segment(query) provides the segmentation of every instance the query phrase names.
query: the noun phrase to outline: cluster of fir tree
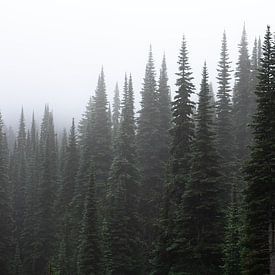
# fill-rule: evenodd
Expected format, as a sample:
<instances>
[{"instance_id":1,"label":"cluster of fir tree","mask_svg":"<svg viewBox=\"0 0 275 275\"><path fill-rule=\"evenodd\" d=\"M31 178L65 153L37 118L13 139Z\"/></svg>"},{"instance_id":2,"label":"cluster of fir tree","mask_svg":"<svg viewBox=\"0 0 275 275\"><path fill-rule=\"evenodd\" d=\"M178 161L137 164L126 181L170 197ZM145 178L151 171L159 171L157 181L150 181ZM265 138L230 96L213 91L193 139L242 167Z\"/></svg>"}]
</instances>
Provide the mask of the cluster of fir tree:
<instances>
[{"instance_id":1,"label":"cluster of fir tree","mask_svg":"<svg viewBox=\"0 0 275 275\"><path fill-rule=\"evenodd\" d=\"M260 42L256 40L250 59L245 29L239 47L239 53L232 99L231 92L231 70L225 32L223 36L220 58L217 71L217 99L215 103L212 86L209 82L206 64L204 65L197 107L192 100L195 92L185 39L183 39L179 57L179 68L174 99L171 103L165 58L163 60L157 84L152 51L150 47L142 92L141 108L136 117L134 110L134 97L132 77L125 77L122 100L120 100L118 86L116 86L112 112L107 100L104 73L100 74L95 94L90 100L77 130L73 119L68 138L66 130L59 139L54 128L52 111L46 106L39 133L34 117L30 130L26 130L24 115L22 110L19 128L14 144L12 134L7 139L2 119L0 125L0 205L1 211L0 264L1 274L27 275L54 274L64 275L87 274L236 274L269 274L274 268L274 174L274 78L275 50L269 29L265 38L262 60ZM241 171L244 161L248 158L252 136L254 137L246 179ZM254 112L253 132L249 127Z\"/></svg>"}]
</instances>

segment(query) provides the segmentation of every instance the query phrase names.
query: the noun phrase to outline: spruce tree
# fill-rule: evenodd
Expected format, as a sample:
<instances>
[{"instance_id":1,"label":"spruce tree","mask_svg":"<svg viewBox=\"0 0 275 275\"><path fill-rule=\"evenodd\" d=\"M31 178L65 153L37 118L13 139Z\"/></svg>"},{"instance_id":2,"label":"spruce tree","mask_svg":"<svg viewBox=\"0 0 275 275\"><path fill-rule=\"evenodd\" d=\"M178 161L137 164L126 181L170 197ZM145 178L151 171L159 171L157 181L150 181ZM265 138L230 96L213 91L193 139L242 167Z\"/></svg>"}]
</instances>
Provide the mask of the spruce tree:
<instances>
[{"instance_id":1,"label":"spruce tree","mask_svg":"<svg viewBox=\"0 0 275 275\"><path fill-rule=\"evenodd\" d=\"M11 258L13 257L12 240L13 223L12 219L11 204L10 195L8 187L9 182L8 173L8 147L6 137L4 131L4 127L1 112L0 115L0 210L0 243L0 266L1 274L6 275L12 274L11 271L11 267L12 263Z\"/></svg>"},{"instance_id":2,"label":"spruce tree","mask_svg":"<svg viewBox=\"0 0 275 275\"><path fill-rule=\"evenodd\" d=\"M182 197L184 193L186 184L190 181L190 173L192 150L192 144L194 136L194 122L193 120L195 105L191 98L194 92L195 86L194 88L192 73L189 63L187 47L185 37L183 37L182 43L179 56L179 70L177 74L178 78L176 84L177 88L175 97L172 103L172 127L170 131L172 138L169 166L168 184L166 186L166 191L164 200L166 209L163 209L164 216L162 218L165 225L165 229L167 233L166 240L166 249L159 253L160 255L164 255L167 262L165 266L169 269L172 265L176 269L182 264L183 258L182 259L181 243L183 223L181 206L182 202Z\"/></svg>"},{"instance_id":3,"label":"spruce tree","mask_svg":"<svg viewBox=\"0 0 275 275\"><path fill-rule=\"evenodd\" d=\"M170 138L169 131L171 124L170 125L171 119L171 105L170 92L170 88L168 84L168 79L166 61L165 55L164 54L160 72L158 87L158 93L159 109L160 119L159 134L160 138L159 143L159 156L163 166L161 171L163 171L162 176L164 178L165 169L169 156L169 152Z\"/></svg>"},{"instance_id":4,"label":"spruce tree","mask_svg":"<svg viewBox=\"0 0 275 275\"><path fill-rule=\"evenodd\" d=\"M62 182L60 197L58 202L59 208L57 210L59 214L60 230L59 235L60 241L60 245L59 249L63 251L66 257L63 268L64 274L71 274L76 272L75 253L74 239L72 237L73 229L72 210L72 203L75 190L79 161L79 154L77 140L77 136L76 132L74 119L73 118L68 142L68 146L66 152L64 171Z\"/></svg>"},{"instance_id":5,"label":"spruce tree","mask_svg":"<svg viewBox=\"0 0 275 275\"><path fill-rule=\"evenodd\" d=\"M159 215L159 207L158 202L160 198L163 186L163 180L161 176L162 172L162 163L159 157L159 149L160 133L159 131L160 123L159 104L153 57L151 46L150 48L148 62L147 62L143 86L141 94L141 109L139 112L137 134L137 149L138 163L141 175L141 196L140 209L142 217L143 227L143 241L145 246L144 255L147 267L152 249L152 245L156 237L156 221Z\"/></svg>"},{"instance_id":6,"label":"spruce tree","mask_svg":"<svg viewBox=\"0 0 275 275\"><path fill-rule=\"evenodd\" d=\"M113 128L112 134L113 144L114 144L116 139L118 135L119 128L120 116L120 102L119 91L118 84L116 84L115 91L114 90L113 108L112 118Z\"/></svg>"},{"instance_id":7,"label":"spruce tree","mask_svg":"<svg viewBox=\"0 0 275 275\"><path fill-rule=\"evenodd\" d=\"M39 173L39 169L38 134L36 127L35 119L33 114L31 129L29 137L29 143L30 145L27 150L27 173L26 196L26 209L24 218L23 231L21 237L22 238L23 270L24 274L35 274L33 269L34 265L35 251L35 244L37 236L36 234L37 224L37 218L36 213L38 205L38 195Z\"/></svg>"},{"instance_id":8,"label":"spruce tree","mask_svg":"<svg viewBox=\"0 0 275 275\"><path fill-rule=\"evenodd\" d=\"M101 254L100 250L98 229L97 212L95 192L96 187L95 184L95 168L93 164L91 164L91 168L87 194L85 202L85 209L82 221L82 231L80 235L80 244L78 258L78 275L102 274L100 270L100 266Z\"/></svg>"},{"instance_id":9,"label":"spruce tree","mask_svg":"<svg viewBox=\"0 0 275 275\"><path fill-rule=\"evenodd\" d=\"M234 132L236 139L236 150L237 156L240 162L242 162L247 158L248 152L248 146L250 142L250 131L248 128L248 124L250 123L249 114L249 110L250 88L250 70L251 66L248 51L247 34L244 26L239 49L239 56L235 76L235 84L233 98L233 110L234 128Z\"/></svg>"},{"instance_id":10,"label":"spruce tree","mask_svg":"<svg viewBox=\"0 0 275 275\"><path fill-rule=\"evenodd\" d=\"M93 137L94 145L90 159L92 158L95 164L96 173L96 196L99 203L98 208L101 213L100 217L102 217L105 210L104 207L106 195L107 185L107 181L112 160L112 148L111 125L111 119L110 106L108 106L104 73L103 68L99 77L97 87L95 93L94 120L94 124L92 133Z\"/></svg>"},{"instance_id":11,"label":"spruce tree","mask_svg":"<svg viewBox=\"0 0 275 275\"><path fill-rule=\"evenodd\" d=\"M37 238L35 246L35 260L34 266L35 274L44 274L50 268L54 251L56 231L55 233L56 226L54 209L54 203L56 198L57 186L57 154L56 141L53 120L53 114L46 105L43 120L41 126L40 142L39 147L40 170L38 194L38 205L36 211L37 229Z\"/></svg>"},{"instance_id":12,"label":"spruce tree","mask_svg":"<svg viewBox=\"0 0 275 275\"><path fill-rule=\"evenodd\" d=\"M250 159L245 169L246 173L247 188L245 194L246 211L245 234L245 246L243 272L245 274L273 274L275 270L275 239L274 235L275 213L275 165L274 161L275 157L275 152L274 148L275 142L275 70L274 66L275 62L275 47L269 25L268 25L263 45L263 55L259 72L259 82L256 93L257 99L257 110L254 116L252 125L254 140L251 150Z\"/></svg>"},{"instance_id":13,"label":"spruce tree","mask_svg":"<svg viewBox=\"0 0 275 275\"><path fill-rule=\"evenodd\" d=\"M106 255L107 261L107 274L139 274L142 272L140 252L140 229L138 215L138 189L139 191L138 172L136 162L135 128L134 109L134 102L132 80L130 76L129 82L125 79L121 121L115 152L115 157L112 164L109 181L109 185L107 199L108 204L107 220L108 254Z\"/></svg>"},{"instance_id":14,"label":"spruce tree","mask_svg":"<svg viewBox=\"0 0 275 275\"><path fill-rule=\"evenodd\" d=\"M196 135L193 147L193 154L191 170L191 180L187 183L185 192L183 196L182 208L183 222L181 243L182 257L180 265L175 266L174 272L183 272L183 274L221 274L222 253L221 248L223 238L221 218L221 206L219 201L220 191L220 176L218 155L216 149L215 135L213 127L213 107L211 107L207 68L205 63L203 70L201 88L199 95L198 111L196 117L197 124Z\"/></svg>"},{"instance_id":15,"label":"spruce tree","mask_svg":"<svg viewBox=\"0 0 275 275\"><path fill-rule=\"evenodd\" d=\"M222 177L223 177L222 182L223 193L222 200L223 205L227 206L230 201L230 196L232 188L234 168L234 163L235 159L234 154L234 147L233 126L231 94L230 82L231 78L230 75L231 71L230 68L230 64L227 46L227 41L225 32L224 32L222 40L220 59L218 63L218 77L217 75L218 87L216 109L217 117L216 121L217 143L217 149L220 156L221 157L220 162Z\"/></svg>"},{"instance_id":16,"label":"spruce tree","mask_svg":"<svg viewBox=\"0 0 275 275\"><path fill-rule=\"evenodd\" d=\"M18 133L16 141L16 147L14 150L14 157L15 161L14 166L11 177L13 186L13 190L14 218L16 225L15 237L17 242L19 246L19 250L21 251L21 235L23 228L25 209L26 182L27 180L27 170L26 163L27 165L26 152L26 131L24 113L22 107L21 113Z\"/></svg>"}]
</instances>

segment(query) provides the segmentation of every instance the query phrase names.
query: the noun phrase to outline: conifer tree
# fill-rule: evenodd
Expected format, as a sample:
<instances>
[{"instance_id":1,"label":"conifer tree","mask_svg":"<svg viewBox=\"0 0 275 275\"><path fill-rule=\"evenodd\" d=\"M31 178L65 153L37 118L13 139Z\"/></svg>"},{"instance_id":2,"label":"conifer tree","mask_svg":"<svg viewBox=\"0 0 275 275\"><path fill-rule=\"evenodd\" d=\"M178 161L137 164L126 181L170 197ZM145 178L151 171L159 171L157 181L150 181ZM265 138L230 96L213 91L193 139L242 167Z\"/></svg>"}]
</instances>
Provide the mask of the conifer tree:
<instances>
[{"instance_id":1,"label":"conifer tree","mask_svg":"<svg viewBox=\"0 0 275 275\"><path fill-rule=\"evenodd\" d=\"M36 212L37 226L37 237L35 251L35 261L34 266L35 274L43 274L48 270L52 260L54 249L56 232L55 231L55 227L56 223L54 219L55 215L54 210L54 203L56 198L57 186L57 154L56 141L53 120L53 114L46 105L43 120L41 126L40 143L39 147L40 169L38 196L38 204Z\"/></svg>"},{"instance_id":2,"label":"conifer tree","mask_svg":"<svg viewBox=\"0 0 275 275\"><path fill-rule=\"evenodd\" d=\"M275 165L274 161L275 157L275 152L274 148L275 140L275 83L274 79L275 75L275 47L269 25L268 25L263 45L263 55L259 72L259 82L256 93L257 99L257 110L252 122L254 141L251 150L250 159L246 167L246 172L247 188L245 194L246 212L245 235L245 246L243 274L273 274L275 270L275 235L274 231L275 217Z\"/></svg>"},{"instance_id":3,"label":"conifer tree","mask_svg":"<svg viewBox=\"0 0 275 275\"><path fill-rule=\"evenodd\" d=\"M112 118L113 128L113 132L112 136L113 140L113 144L114 144L116 139L118 135L119 128L120 116L120 102L119 91L118 84L116 84L115 91L114 90L113 108Z\"/></svg>"},{"instance_id":4,"label":"conifer tree","mask_svg":"<svg viewBox=\"0 0 275 275\"><path fill-rule=\"evenodd\" d=\"M18 133L16 141L16 147L14 151L14 157L15 161L14 165L14 169L12 173L13 194L14 214L14 219L16 224L16 228L15 237L18 244L21 252L21 234L23 229L23 225L25 210L26 180L27 182L26 151L26 131L24 113L22 107L21 113Z\"/></svg>"},{"instance_id":5,"label":"conifer tree","mask_svg":"<svg viewBox=\"0 0 275 275\"><path fill-rule=\"evenodd\" d=\"M37 218L36 213L38 205L38 191L39 175L39 171L38 132L37 132L35 119L33 114L31 128L29 140L30 145L27 151L27 173L26 196L26 209L24 218L23 231L21 236L22 240L23 266L23 273L29 275L34 274L33 266L34 268L35 248L35 242L37 237L36 232L36 227L37 223L36 218Z\"/></svg>"},{"instance_id":6,"label":"conifer tree","mask_svg":"<svg viewBox=\"0 0 275 275\"><path fill-rule=\"evenodd\" d=\"M106 91L105 79L103 69L102 70L98 80L98 83L95 94L95 115L94 128L93 130L94 140L93 157L96 169L96 173L97 193L99 199L102 200L104 199L106 191L106 183L112 159L111 140L111 135L110 114L108 110L108 105Z\"/></svg>"},{"instance_id":7,"label":"conifer tree","mask_svg":"<svg viewBox=\"0 0 275 275\"><path fill-rule=\"evenodd\" d=\"M62 176L63 178L66 159L66 158L68 143L67 130L64 128L62 135L61 143L59 153L59 174L61 178Z\"/></svg>"},{"instance_id":8,"label":"conifer tree","mask_svg":"<svg viewBox=\"0 0 275 275\"><path fill-rule=\"evenodd\" d=\"M248 124L250 123L249 114L249 104L248 104L250 97L250 68L251 68L248 50L247 36L246 31L244 26L239 49L239 57L236 70L235 77L235 84L233 98L233 113L234 125L235 131L237 156L240 162L243 162L246 158L248 154L248 146L250 142L250 131L248 128Z\"/></svg>"},{"instance_id":9,"label":"conifer tree","mask_svg":"<svg viewBox=\"0 0 275 275\"><path fill-rule=\"evenodd\" d=\"M198 112L196 116L197 126L195 139L193 149L193 154L191 172L191 180L187 183L185 192L183 196L182 209L183 221L181 245L182 255L181 263L174 267L174 272L183 272L183 274L221 274L222 253L221 248L223 238L221 218L221 208L219 200L220 192L220 177L218 156L215 145L215 134L213 128L213 107L211 107L207 68L205 63L203 70L201 86L199 97Z\"/></svg>"},{"instance_id":10,"label":"conifer tree","mask_svg":"<svg viewBox=\"0 0 275 275\"><path fill-rule=\"evenodd\" d=\"M132 80L131 75L128 83L125 77L124 92L122 106L122 114L120 128L116 146L115 157L113 161L111 169L107 199L108 203L107 225L108 247L107 264L108 274L140 274L142 271L140 253L140 235L138 213L137 204L138 206L138 171L136 165L135 125L134 114L134 104Z\"/></svg>"},{"instance_id":11,"label":"conifer tree","mask_svg":"<svg viewBox=\"0 0 275 275\"><path fill-rule=\"evenodd\" d=\"M138 163L141 175L141 196L140 209L142 217L143 227L143 241L145 245L144 254L145 259L149 259L152 249L152 245L156 237L156 229L155 225L159 214L158 202L160 198L163 186L163 180L161 176L162 172L162 163L159 158L160 122L159 104L153 57L151 46L150 48L148 62L146 66L145 76L141 96L141 109L139 112L137 134L137 149Z\"/></svg>"},{"instance_id":12,"label":"conifer tree","mask_svg":"<svg viewBox=\"0 0 275 275\"><path fill-rule=\"evenodd\" d=\"M170 132L172 137L171 152L169 167L168 183L166 187L164 202L165 209L163 209L164 216L162 218L167 235L165 238L166 243L166 249L159 252L160 255L164 255L167 262L164 268L168 269L172 266L176 267L181 265L182 261L182 253L180 245L183 225L181 203L182 205L182 197L184 193L185 185L190 181L190 173L192 150L191 148L194 136L194 122L193 120L195 105L191 98L195 88L193 82L192 72L189 64L187 47L185 37L183 37L182 43L179 56L179 70L177 74L178 78L176 84L178 88L174 99L172 102L172 128Z\"/></svg>"},{"instance_id":13,"label":"conifer tree","mask_svg":"<svg viewBox=\"0 0 275 275\"><path fill-rule=\"evenodd\" d=\"M249 114L251 120L254 114L256 110L256 93L255 95L257 84L258 86L258 60L258 43L257 39L255 39L252 53L251 60L251 66L250 85L250 96L248 104L249 104Z\"/></svg>"},{"instance_id":14,"label":"conifer tree","mask_svg":"<svg viewBox=\"0 0 275 275\"><path fill-rule=\"evenodd\" d=\"M159 155L162 162L162 172L163 170L162 177L164 178L165 169L169 156L169 152L170 138L169 131L171 124L170 125L171 119L171 105L170 92L170 88L168 84L168 79L166 61L164 54L160 72L158 87L158 93L159 109L160 119L159 134L160 138L159 143L159 151L160 149Z\"/></svg>"},{"instance_id":15,"label":"conifer tree","mask_svg":"<svg viewBox=\"0 0 275 275\"><path fill-rule=\"evenodd\" d=\"M9 181L8 174L8 147L6 137L4 131L4 127L1 112L0 114L0 210L0 243L0 266L1 274L6 275L11 274L11 265L12 263L11 258L13 257L12 240L13 223L12 218L11 205L10 194L8 188Z\"/></svg>"},{"instance_id":16,"label":"conifer tree","mask_svg":"<svg viewBox=\"0 0 275 275\"><path fill-rule=\"evenodd\" d=\"M224 32L222 40L220 59L218 63L218 77L217 75L218 87L216 109L217 117L216 121L217 143L217 149L220 156L221 157L220 162L222 177L222 190L223 188L222 205L227 206L230 201L230 194L232 189L234 166L234 159L235 161L234 152L233 122L232 113L232 109L230 81L231 79L230 74L231 72L230 67L230 63L228 54L226 34Z\"/></svg>"},{"instance_id":17,"label":"conifer tree","mask_svg":"<svg viewBox=\"0 0 275 275\"><path fill-rule=\"evenodd\" d=\"M82 222L82 231L80 235L80 243L78 259L78 275L102 274L100 270L100 265L101 255L99 241L98 243L99 237L98 230L97 213L95 191L95 169L93 163L91 166L90 177L88 187L88 191L86 196L85 209Z\"/></svg>"}]
</instances>

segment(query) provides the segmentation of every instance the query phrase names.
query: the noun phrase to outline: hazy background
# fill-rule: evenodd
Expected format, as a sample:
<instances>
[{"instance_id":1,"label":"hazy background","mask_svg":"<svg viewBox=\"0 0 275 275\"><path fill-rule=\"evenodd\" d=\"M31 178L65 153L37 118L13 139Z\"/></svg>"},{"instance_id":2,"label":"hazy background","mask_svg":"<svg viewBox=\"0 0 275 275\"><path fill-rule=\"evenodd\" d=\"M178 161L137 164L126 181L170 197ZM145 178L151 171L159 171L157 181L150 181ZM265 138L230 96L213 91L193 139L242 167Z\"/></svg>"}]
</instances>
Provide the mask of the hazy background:
<instances>
[{"instance_id":1,"label":"hazy background","mask_svg":"<svg viewBox=\"0 0 275 275\"><path fill-rule=\"evenodd\" d=\"M170 86L173 91L177 69L177 61L182 35L185 34L187 40L191 65L197 87L199 86L202 65L205 59L209 67L210 77L215 89L216 69L220 51L223 30L226 30L233 69L238 55L238 47L244 22L248 34L250 53L255 36L263 35L268 23L275 31L275 9L265 8L265 4L274 5L274 0L259 1L255 0L211 0L207 1L199 0L186 1L174 0L165 1L157 0L118 0L114 1L92 0L48 0L44 1L34 0L0 0L0 109L7 125L17 123L21 106L24 106L27 120L30 120L33 109L39 119L46 103L53 109L57 126L68 125L72 117L79 118L84 109L90 95L94 92L101 67L103 64L106 77L108 97L112 98L116 80L122 91L124 73L132 72L137 102L138 101L150 44L152 44L155 63L158 72L164 50L166 54Z\"/></svg>"}]
</instances>

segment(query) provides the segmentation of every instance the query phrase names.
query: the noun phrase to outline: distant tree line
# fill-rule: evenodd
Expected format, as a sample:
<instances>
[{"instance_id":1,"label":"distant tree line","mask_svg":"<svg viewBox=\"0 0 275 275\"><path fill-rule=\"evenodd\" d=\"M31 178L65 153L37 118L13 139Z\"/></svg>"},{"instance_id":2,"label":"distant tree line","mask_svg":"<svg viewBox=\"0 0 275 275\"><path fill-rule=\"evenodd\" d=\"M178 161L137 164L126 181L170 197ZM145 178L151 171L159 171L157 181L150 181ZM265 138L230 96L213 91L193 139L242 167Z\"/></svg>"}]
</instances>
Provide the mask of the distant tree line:
<instances>
[{"instance_id":1,"label":"distant tree line","mask_svg":"<svg viewBox=\"0 0 275 275\"><path fill-rule=\"evenodd\" d=\"M220 56L217 66L217 90L214 92L208 77L207 64L203 65L201 83L196 104L193 99L196 92L184 36L180 47L175 96L171 99L165 55L157 78L151 47L141 93L141 109L135 113L132 75L126 75L121 95L117 84L115 88L112 109L107 98L104 71L100 73L95 93L90 99L78 126L73 119L70 131L64 130L62 136L57 135L54 125L53 113L47 105L39 128L33 115L31 127L27 130L23 108L16 137L7 130L0 115L0 275L103 275L141 275L145 274L166 275L234 275L243 274L254 275L275 274L275 40L268 26L263 43L256 38L251 55L249 51L246 32L243 28L239 51L239 56L234 76L228 51L226 33L222 37Z\"/></svg>"}]
</instances>

